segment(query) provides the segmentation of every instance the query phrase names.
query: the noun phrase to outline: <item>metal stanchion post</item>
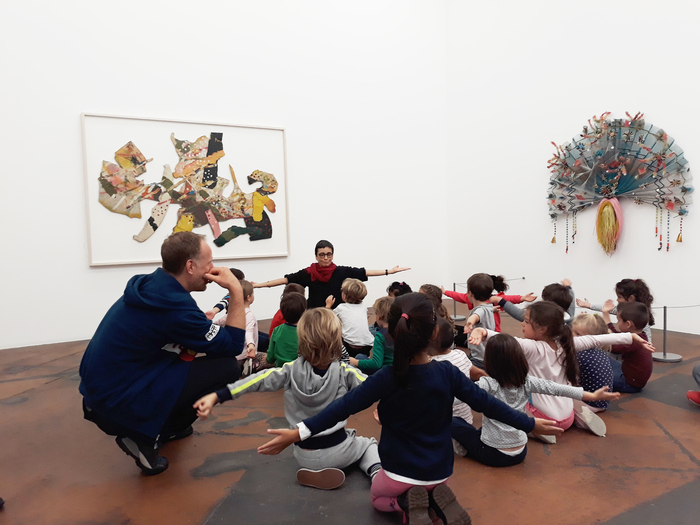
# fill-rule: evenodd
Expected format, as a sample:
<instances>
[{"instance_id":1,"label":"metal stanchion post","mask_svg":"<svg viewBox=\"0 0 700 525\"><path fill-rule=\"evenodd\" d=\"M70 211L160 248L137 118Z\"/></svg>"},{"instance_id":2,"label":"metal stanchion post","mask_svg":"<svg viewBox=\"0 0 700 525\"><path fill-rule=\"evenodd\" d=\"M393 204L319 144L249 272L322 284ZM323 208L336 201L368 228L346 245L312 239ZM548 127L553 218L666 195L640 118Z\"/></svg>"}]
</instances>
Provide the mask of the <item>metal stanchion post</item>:
<instances>
[{"instance_id":1,"label":"metal stanchion post","mask_svg":"<svg viewBox=\"0 0 700 525\"><path fill-rule=\"evenodd\" d=\"M652 354L653 359L654 361L665 362L673 363L682 361L682 356L678 354L666 352L667 321L667 308L665 305L663 308L663 315L664 319L663 328L663 352L656 352Z\"/></svg>"},{"instance_id":2,"label":"metal stanchion post","mask_svg":"<svg viewBox=\"0 0 700 525\"><path fill-rule=\"evenodd\" d=\"M451 317L453 321L466 321L466 317L462 315L458 315L456 309L456 303L457 301L453 299L454 314ZM456 292L456 283L453 282L453 291Z\"/></svg>"}]
</instances>

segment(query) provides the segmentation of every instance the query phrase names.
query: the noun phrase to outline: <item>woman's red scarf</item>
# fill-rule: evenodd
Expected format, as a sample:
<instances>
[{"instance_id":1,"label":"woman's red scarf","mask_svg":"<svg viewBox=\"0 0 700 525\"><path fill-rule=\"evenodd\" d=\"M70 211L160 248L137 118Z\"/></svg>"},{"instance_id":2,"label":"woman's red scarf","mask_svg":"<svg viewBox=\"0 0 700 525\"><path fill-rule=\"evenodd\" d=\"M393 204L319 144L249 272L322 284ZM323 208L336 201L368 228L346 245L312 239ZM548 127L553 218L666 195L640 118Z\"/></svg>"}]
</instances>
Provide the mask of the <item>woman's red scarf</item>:
<instances>
[{"instance_id":1,"label":"woman's red scarf","mask_svg":"<svg viewBox=\"0 0 700 525\"><path fill-rule=\"evenodd\" d=\"M322 267L317 263L314 263L305 270L311 275L311 281L328 282L337 266L333 262L330 266Z\"/></svg>"}]
</instances>

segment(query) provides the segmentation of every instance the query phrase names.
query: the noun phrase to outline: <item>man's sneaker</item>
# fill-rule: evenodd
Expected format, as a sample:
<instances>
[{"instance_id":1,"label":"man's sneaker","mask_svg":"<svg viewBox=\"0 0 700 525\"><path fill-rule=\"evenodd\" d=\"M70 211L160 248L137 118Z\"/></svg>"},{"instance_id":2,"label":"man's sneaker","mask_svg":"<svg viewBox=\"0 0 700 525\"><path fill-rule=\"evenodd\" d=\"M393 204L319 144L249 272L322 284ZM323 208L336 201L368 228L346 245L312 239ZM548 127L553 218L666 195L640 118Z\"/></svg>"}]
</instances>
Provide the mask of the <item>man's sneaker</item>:
<instances>
[{"instance_id":1,"label":"man's sneaker","mask_svg":"<svg viewBox=\"0 0 700 525\"><path fill-rule=\"evenodd\" d=\"M581 421L588 430L598 436L605 437L606 435L606 425L604 421L588 407L584 405L579 407L577 411Z\"/></svg>"},{"instance_id":2,"label":"man's sneaker","mask_svg":"<svg viewBox=\"0 0 700 525\"><path fill-rule=\"evenodd\" d=\"M302 468L297 471L297 480L299 484L325 490L331 490L339 487L345 482L345 475L342 470L335 468L329 468L318 470L314 470Z\"/></svg>"},{"instance_id":3,"label":"man's sneaker","mask_svg":"<svg viewBox=\"0 0 700 525\"><path fill-rule=\"evenodd\" d=\"M184 429L177 432L173 432L165 435L162 435L159 439L159 444L164 444L171 441L175 441L189 436L193 434L193 428L191 424L190 426Z\"/></svg>"},{"instance_id":4,"label":"man's sneaker","mask_svg":"<svg viewBox=\"0 0 700 525\"><path fill-rule=\"evenodd\" d=\"M700 406L700 391L688 391L687 394L687 398L689 402L695 405Z\"/></svg>"},{"instance_id":5,"label":"man's sneaker","mask_svg":"<svg viewBox=\"0 0 700 525\"><path fill-rule=\"evenodd\" d=\"M471 519L468 513L459 505L453 492L447 485L443 483L437 486L430 494L430 498L437 513L443 520L446 525L471 525Z\"/></svg>"},{"instance_id":6,"label":"man's sneaker","mask_svg":"<svg viewBox=\"0 0 700 525\"><path fill-rule=\"evenodd\" d=\"M429 498L427 490L422 486L414 486L405 493L397 497L397 502L407 518L406 522L410 525L432 525L433 521L429 514Z\"/></svg>"},{"instance_id":7,"label":"man's sneaker","mask_svg":"<svg viewBox=\"0 0 700 525\"><path fill-rule=\"evenodd\" d=\"M458 441L453 438L452 437L452 441L453 449L454 453L459 456L464 457L467 455L467 451L464 448Z\"/></svg>"},{"instance_id":8,"label":"man's sneaker","mask_svg":"<svg viewBox=\"0 0 700 525\"><path fill-rule=\"evenodd\" d=\"M145 447L140 448L136 442L127 437L120 436L116 438L117 445L128 455L135 459L136 465L147 475L156 475L161 473L167 469L169 465L166 458L158 456L157 449Z\"/></svg>"}]
</instances>

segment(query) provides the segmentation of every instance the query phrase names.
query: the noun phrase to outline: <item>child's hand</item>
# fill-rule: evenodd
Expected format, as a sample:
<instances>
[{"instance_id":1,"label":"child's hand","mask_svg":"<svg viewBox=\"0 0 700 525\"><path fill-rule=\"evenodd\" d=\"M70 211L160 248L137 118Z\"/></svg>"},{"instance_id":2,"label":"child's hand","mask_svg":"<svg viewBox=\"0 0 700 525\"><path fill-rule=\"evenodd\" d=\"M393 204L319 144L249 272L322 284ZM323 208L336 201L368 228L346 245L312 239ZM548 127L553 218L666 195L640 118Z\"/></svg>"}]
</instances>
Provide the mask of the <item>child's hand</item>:
<instances>
[{"instance_id":1,"label":"child's hand","mask_svg":"<svg viewBox=\"0 0 700 525\"><path fill-rule=\"evenodd\" d=\"M350 357L349 360L350 364L355 367L358 368L359 368L359 360L353 357Z\"/></svg>"},{"instance_id":2,"label":"child's hand","mask_svg":"<svg viewBox=\"0 0 700 525\"><path fill-rule=\"evenodd\" d=\"M470 335L468 342L474 345L478 345L488 336L486 329L479 327L471 330ZM466 331L466 325L465 327L465 333Z\"/></svg>"},{"instance_id":3,"label":"child's hand","mask_svg":"<svg viewBox=\"0 0 700 525\"><path fill-rule=\"evenodd\" d=\"M538 297L531 292L527 294L522 296L521 297L521 301L526 302L532 302L536 300L537 298Z\"/></svg>"},{"instance_id":4,"label":"child's hand","mask_svg":"<svg viewBox=\"0 0 700 525\"><path fill-rule=\"evenodd\" d=\"M493 295L489 298L489 302L493 305L495 306L499 305L502 298L503 297L501 297L497 295Z\"/></svg>"},{"instance_id":5,"label":"child's hand","mask_svg":"<svg viewBox=\"0 0 700 525\"><path fill-rule=\"evenodd\" d=\"M380 425L381 425L381 422L379 418L378 411L376 408L373 413L373 416L376 422Z\"/></svg>"},{"instance_id":6,"label":"child's hand","mask_svg":"<svg viewBox=\"0 0 700 525\"><path fill-rule=\"evenodd\" d=\"M591 303L585 298L583 299L576 299L576 303L578 307L591 309Z\"/></svg>"},{"instance_id":7,"label":"child's hand","mask_svg":"<svg viewBox=\"0 0 700 525\"><path fill-rule=\"evenodd\" d=\"M443 295L445 295L446 290L444 286L441 286L441 290Z\"/></svg>"},{"instance_id":8,"label":"child's hand","mask_svg":"<svg viewBox=\"0 0 700 525\"><path fill-rule=\"evenodd\" d=\"M535 418L535 426L532 432L536 434L545 435L555 435L563 433L565 431L561 428L556 426L555 422L545 419Z\"/></svg>"},{"instance_id":9,"label":"child's hand","mask_svg":"<svg viewBox=\"0 0 700 525\"><path fill-rule=\"evenodd\" d=\"M610 299L608 299L604 304L602 310L603 314L610 314L610 313L615 307L615 303Z\"/></svg>"},{"instance_id":10,"label":"child's hand","mask_svg":"<svg viewBox=\"0 0 700 525\"><path fill-rule=\"evenodd\" d=\"M584 401L608 401L617 399L621 396L619 392L610 392L608 386L605 386L592 393L585 392L583 396L589 399L584 399Z\"/></svg>"},{"instance_id":11,"label":"child's hand","mask_svg":"<svg viewBox=\"0 0 700 525\"><path fill-rule=\"evenodd\" d=\"M245 350L246 356L248 358L254 358L256 355L256 346L252 343L248 343Z\"/></svg>"},{"instance_id":12,"label":"child's hand","mask_svg":"<svg viewBox=\"0 0 700 525\"><path fill-rule=\"evenodd\" d=\"M298 428L296 429L268 429L267 433L278 435L274 439L257 448L257 452L266 455L274 455L278 454L294 443L300 441L300 437Z\"/></svg>"},{"instance_id":13,"label":"child's hand","mask_svg":"<svg viewBox=\"0 0 700 525\"><path fill-rule=\"evenodd\" d=\"M496 305L493 308L493 312L495 313L499 313L504 311L503 310L500 306Z\"/></svg>"},{"instance_id":14,"label":"child's hand","mask_svg":"<svg viewBox=\"0 0 700 525\"><path fill-rule=\"evenodd\" d=\"M208 320L213 320L216 315L220 310L219 311L218 307L216 307L206 312L205 313L206 316Z\"/></svg>"},{"instance_id":15,"label":"child's hand","mask_svg":"<svg viewBox=\"0 0 700 525\"><path fill-rule=\"evenodd\" d=\"M566 287L570 287L572 286L572 282L568 279L563 279L561 282L562 285Z\"/></svg>"},{"instance_id":16,"label":"child's hand","mask_svg":"<svg viewBox=\"0 0 700 525\"><path fill-rule=\"evenodd\" d=\"M209 415L214 405L216 405L219 401L218 397L215 393L211 393L199 399L193 406L197 411L197 416L202 420L206 419Z\"/></svg>"},{"instance_id":17,"label":"child's hand","mask_svg":"<svg viewBox=\"0 0 700 525\"><path fill-rule=\"evenodd\" d=\"M651 352L655 352L655 347L649 342L642 338L639 334L633 333L631 333L633 341L639 344L647 350Z\"/></svg>"},{"instance_id":18,"label":"child's hand","mask_svg":"<svg viewBox=\"0 0 700 525\"><path fill-rule=\"evenodd\" d=\"M329 295L326 300L325 303L325 307L329 309L334 305L335 301L335 299L333 295Z\"/></svg>"}]
</instances>

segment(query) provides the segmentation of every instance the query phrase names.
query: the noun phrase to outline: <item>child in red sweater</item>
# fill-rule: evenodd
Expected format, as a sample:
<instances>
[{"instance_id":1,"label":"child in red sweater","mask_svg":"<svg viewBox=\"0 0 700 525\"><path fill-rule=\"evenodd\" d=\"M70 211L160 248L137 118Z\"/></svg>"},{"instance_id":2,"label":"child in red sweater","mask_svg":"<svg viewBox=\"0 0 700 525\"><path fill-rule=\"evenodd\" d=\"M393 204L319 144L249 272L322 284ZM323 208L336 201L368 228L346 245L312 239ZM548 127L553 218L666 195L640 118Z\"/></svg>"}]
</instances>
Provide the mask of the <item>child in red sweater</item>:
<instances>
[{"instance_id":1,"label":"child in red sweater","mask_svg":"<svg viewBox=\"0 0 700 525\"><path fill-rule=\"evenodd\" d=\"M636 341L629 345L613 345L610 352L622 355L622 363L610 356L613 369L613 390L617 392L630 393L637 393L641 391L651 376L653 369L652 353ZM603 318L611 331L616 333L625 332L636 333L646 341L647 337L643 330L649 320L648 308L645 304L638 302L618 304L617 316L618 320L616 324L611 323L610 313L616 305L609 299L602 308Z\"/></svg>"}]
</instances>

